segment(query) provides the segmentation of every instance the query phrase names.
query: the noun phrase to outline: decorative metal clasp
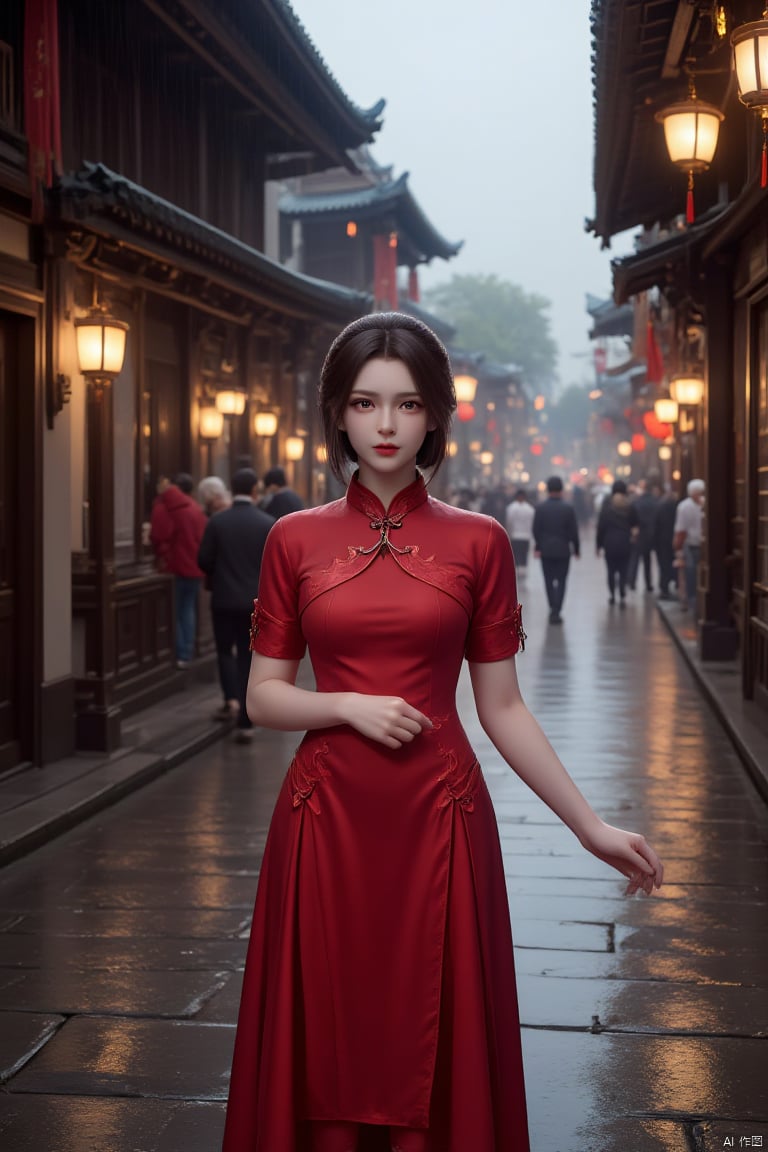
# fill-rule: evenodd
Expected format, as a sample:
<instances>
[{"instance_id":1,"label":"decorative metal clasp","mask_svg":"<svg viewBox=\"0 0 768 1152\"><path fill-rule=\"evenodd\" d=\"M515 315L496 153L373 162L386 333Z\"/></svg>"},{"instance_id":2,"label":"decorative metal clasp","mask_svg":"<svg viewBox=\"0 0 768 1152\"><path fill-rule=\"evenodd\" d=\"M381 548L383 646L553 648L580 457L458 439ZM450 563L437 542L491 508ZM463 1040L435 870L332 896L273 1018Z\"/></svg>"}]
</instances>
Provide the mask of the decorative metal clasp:
<instances>
[{"instance_id":1,"label":"decorative metal clasp","mask_svg":"<svg viewBox=\"0 0 768 1152\"><path fill-rule=\"evenodd\" d=\"M370 555L378 551L382 556L387 547L391 552L401 555L412 553L412 546L406 546L398 549L389 538L389 531L402 528L402 518L392 518L388 517L376 518L370 522L370 528L380 532L380 539L367 549L362 546L355 547L355 551L361 555Z\"/></svg>"}]
</instances>

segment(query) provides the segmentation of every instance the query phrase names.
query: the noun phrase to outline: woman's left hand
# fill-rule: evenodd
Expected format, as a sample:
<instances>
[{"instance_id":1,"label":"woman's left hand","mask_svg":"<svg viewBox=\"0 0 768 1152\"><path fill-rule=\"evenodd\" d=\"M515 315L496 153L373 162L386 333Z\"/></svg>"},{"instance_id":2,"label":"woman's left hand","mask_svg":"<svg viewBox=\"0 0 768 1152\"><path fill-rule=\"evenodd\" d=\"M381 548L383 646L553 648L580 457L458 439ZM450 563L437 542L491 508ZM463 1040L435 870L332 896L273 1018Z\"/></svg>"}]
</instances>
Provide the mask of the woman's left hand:
<instances>
[{"instance_id":1,"label":"woman's left hand","mask_svg":"<svg viewBox=\"0 0 768 1152\"><path fill-rule=\"evenodd\" d=\"M648 896L663 883L663 865L659 857L642 835L620 829L601 821L581 841L584 847L597 857L623 874L629 882L624 895L632 895L641 890Z\"/></svg>"}]
</instances>

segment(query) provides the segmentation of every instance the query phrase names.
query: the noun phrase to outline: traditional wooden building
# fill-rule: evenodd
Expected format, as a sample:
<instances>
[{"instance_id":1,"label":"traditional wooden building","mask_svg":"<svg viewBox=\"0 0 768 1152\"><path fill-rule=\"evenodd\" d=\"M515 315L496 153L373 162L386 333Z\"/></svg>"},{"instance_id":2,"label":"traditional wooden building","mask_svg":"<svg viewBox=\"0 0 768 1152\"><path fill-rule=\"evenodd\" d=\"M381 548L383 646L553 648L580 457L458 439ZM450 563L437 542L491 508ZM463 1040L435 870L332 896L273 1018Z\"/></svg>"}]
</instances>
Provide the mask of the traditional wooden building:
<instances>
[{"instance_id":1,"label":"traditional wooden building","mask_svg":"<svg viewBox=\"0 0 768 1152\"><path fill-rule=\"evenodd\" d=\"M418 267L435 259L448 260L458 254L464 242L449 242L439 233L413 196L407 172L394 179L392 168L378 165L366 147L355 155L358 171L339 168L291 180L289 189L280 198L280 260L309 275L317 276L372 294L378 309L396 309L402 296L419 302ZM407 268L407 284L405 292L398 286L397 268Z\"/></svg>"},{"instance_id":2,"label":"traditional wooden building","mask_svg":"<svg viewBox=\"0 0 768 1152\"><path fill-rule=\"evenodd\" d=\"M333 79L286 0L48 0L5 0L0 15L0 771L20 762L47 763L80 748L109 751L120 745L120 718L175 687L172 581L155 570L148 539L148 520L157 481L162 474L217 472L226 478L243 458L261 468L284 459L289 442L307 449L292 465L294 484L310 499L323 491L311 447L317 428L311 390L324 349L339 327L372 306L369 296L283 268L264 254L266 184L272 180L355 163L349 156L378 131L383 102L368 111L356 107ZM128 331L122 368L114 378L83 377L75 340L80 321L106 311ZM257 435L256 415L266 411L276 416L276 436ZM203 417L223 399L233 413L212 429Z\"/></svg>"},{"instance_id":3,"label":"traditional wooden building","mask_svg":"<svg viewBox=\"0 0 768 1152\"><path fill-rule=\"evenodd\" d=\"M702 404L680 410L686 427L678 437L694 438L696 466L707 482L706 531L699 581L698 634L703 659L739 659L743 696L765 709L768 703L768 473L768 245L765 175L761 181L761 118L740 103L733 68L731 36L761 16L762 3L745 0L719 5L688 0L599 0L593 6L594 74L596 118L594 232L606 245L614 234L635 226L644 228L638 253L614 263L615 292L618 303L653 289L667 310L672 334L662 387L675 372L702 373L705 385ZM697 97L723 116L716 151L708 165L692 163L693 202L686 203L686 174L671 164L660 122L674 103L688 100L691 82Z\"/></svg>"}]
</instances>

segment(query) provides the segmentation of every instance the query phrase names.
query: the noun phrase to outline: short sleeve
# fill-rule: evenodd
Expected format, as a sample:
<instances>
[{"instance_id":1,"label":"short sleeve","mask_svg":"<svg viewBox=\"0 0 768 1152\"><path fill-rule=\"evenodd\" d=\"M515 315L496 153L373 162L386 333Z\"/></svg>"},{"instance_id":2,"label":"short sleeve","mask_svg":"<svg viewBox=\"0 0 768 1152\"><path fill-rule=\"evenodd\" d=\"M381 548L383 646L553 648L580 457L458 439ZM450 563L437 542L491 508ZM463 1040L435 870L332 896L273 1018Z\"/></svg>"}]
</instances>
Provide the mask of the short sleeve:
<instances>
[{"instance_id":1,"label":"short sleeve","mask_svg":"<svg viewBox=\"0 0 768 1152\"><path fill-rule=\"evenodd\" d=\"M283 526L279 520L268 534L263 556L259 579L258 596L252 613L250 647L252 651L272 658L288 660L299 660L304 656L306 644L299 622L297 580L285 541Z\"/></svg>"},{"instance_id":2,"label":"short sleeve","mask_svg":"<svg viewBox=\"0 0 768 1152\"><path fill-rule=\"evenodd\" d=\"M484 556L476 576L473 594L474 606L465 651L466 660L474 662L491 662L504 659L524 649L525 635L522 623L522 608L518 602L514 561L509 538L500 524L493 519L490 525Z\"/></svg>"}]
</instances>

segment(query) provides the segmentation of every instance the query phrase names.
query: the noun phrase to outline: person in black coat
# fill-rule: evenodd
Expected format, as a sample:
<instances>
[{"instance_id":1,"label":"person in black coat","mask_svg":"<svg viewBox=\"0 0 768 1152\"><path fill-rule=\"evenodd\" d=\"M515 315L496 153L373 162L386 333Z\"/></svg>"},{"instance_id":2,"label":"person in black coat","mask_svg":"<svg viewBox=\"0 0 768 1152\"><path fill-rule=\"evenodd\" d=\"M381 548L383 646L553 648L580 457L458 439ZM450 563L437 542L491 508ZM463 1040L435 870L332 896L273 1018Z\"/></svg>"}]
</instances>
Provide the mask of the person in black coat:
<instances>
[{"instance_id":1,"label":"person in black coat","mask_svg":"<svg viewBox=\"0 0 768 1152\"><path fill-rule=\"evenodd\" d=\"M666 492L659 503L655 523L654 543L659 569L659 600L673 599L677 598L677 575L674 565L674 550L673 541L678 497L672 492Z\"/></svg>"},{"instance_id":2,"label":"person in black coat","mask_svg":"<svg viewBox=\"0 0 768 1152\"><path fill-rule=\"evenodd\" d=\"M633 505L637 511L639 530L631 551L627 579L630 589L635 589L640 561L642 560L646 592L653 592L652 567L652 556L655 540L656 519L663 489L658 481L652 480L643 492L634 499Z\"/></svg>"},{"instance_id":3,"label":"person in black coat","mask_svg":"<svg viewBox=\"0 0 768 1152\"><path fill-rule=\"evenodd\" d=\"M276 520L287 514L304 509L304 504L299 495L287 485L287 480L284 469L280 467L274 467L267 472L264 477L264 487L268 498L261 504L265 511Z\"/></svg>"},{"instance_id":4,"label":"person in black coat","mask_svg":"<svg viewBox=\"0 0 768 1152\"><path fill-rule=\"evenodd\" d=\"M212 517L207 523L198 554L198 565L209 576L213 627L222 686L226 700L238 700L237 739L246 743L252 737L252 726L246 711L245 699L250 667L250 623L254 600L257 596L261 561L268 533L276 521L253 503L259 478L251 468L236 471L232 479L232 505Z\"/></svg>"},{"instance_id":5,"label":"person in black coat","mask_svg":"<svg viewBox=\"0 0 768 1152\"><path fill-rule=\"evenodd\" d=\"M561 610L564 597L571 555L578 559L580 555L580 545L578 527L573 507L563 501L563 484L560 477L554 476L547 481L548 499L536 507L532 529L535 547L534 555L540 557L550 611L550 623L561 624Z\"/></svg>"},{"instance_id":6,"label":"person in black coat","mask_svg":"<svg viewBox=\"0 0 768 1152\"><path fill-rule=\"evenodd\" d=\"M597 554L605 553L610 604L614 604L617 582L620 599L620 607L625 607L627 572L632 544L639 531L639 520L636 506L628 499L626 483L617 479L613 484L611 496L605 499L601 507L597 525L596 542Z\"/></svg>"}]
</instances>

